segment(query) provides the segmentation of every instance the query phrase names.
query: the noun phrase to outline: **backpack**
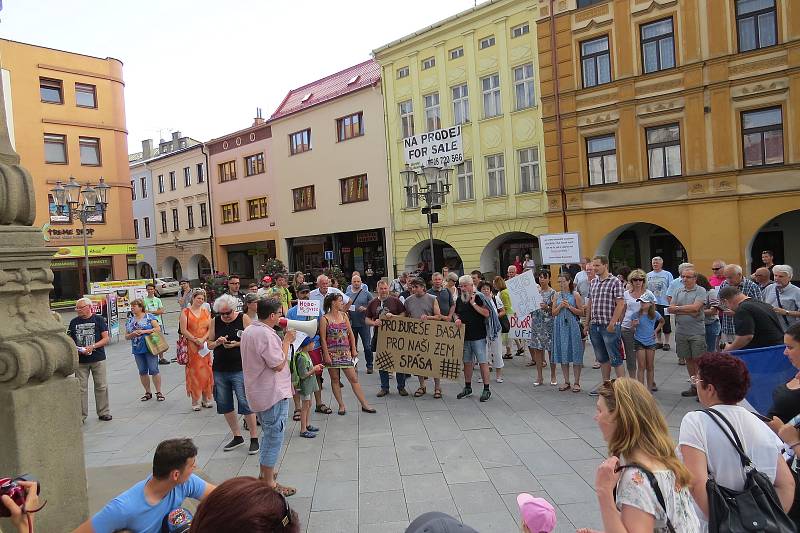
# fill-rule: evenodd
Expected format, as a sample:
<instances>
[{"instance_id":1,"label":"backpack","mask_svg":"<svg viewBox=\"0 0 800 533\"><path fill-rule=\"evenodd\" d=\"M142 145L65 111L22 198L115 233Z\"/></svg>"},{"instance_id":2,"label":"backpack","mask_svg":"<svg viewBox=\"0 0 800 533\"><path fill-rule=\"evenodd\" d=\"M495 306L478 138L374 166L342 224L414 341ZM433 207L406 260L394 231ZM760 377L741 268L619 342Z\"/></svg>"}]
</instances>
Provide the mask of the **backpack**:
<instances>
[{"instance_id":1,"label":"backpack","mask_svg":"<svg viewBox=\"0 0 800 533\"><path fill-rule=\"evenodd\" d=\"M313 364L309 354L307 352L303 351L294 352L294 348L289 362L292 382L292 385L295 390L299 390L301 382L303 378L300 374L298 367L299 360L304 359L306 368L311 368Z\"/></svg>"}]
</instances>

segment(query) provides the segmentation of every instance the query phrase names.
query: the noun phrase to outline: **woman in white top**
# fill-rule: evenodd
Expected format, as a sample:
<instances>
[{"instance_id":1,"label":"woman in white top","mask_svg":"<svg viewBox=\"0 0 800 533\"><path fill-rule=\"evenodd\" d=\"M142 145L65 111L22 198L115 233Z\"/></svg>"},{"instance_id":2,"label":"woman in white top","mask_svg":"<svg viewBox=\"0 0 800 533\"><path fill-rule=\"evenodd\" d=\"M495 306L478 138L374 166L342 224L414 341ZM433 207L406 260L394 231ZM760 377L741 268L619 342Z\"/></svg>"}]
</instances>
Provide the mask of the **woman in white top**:
<instances>
[{"instance_id":1,"label":"woman in white top","mask_svg":"<svg viewBox=\"0 0 800 533\"><path fill-rule=\"evenodd\" d=\"M674 442L670 436L666 421L658 404L643 384L632 378L621 378L605 382L599 387L595 419L608 446L609 458L602 463L596 474L595 485L605 532L668 533L670 527L677 533L699 533L700 525L692 504L689 492L690 474L676 456ZM593 532L588 529L578 529L582 533Z\"/></svg>"},{"instance_id":2,"label":"woman in white top","mask_svg":"<svg viewBox=\"0 0 800 533\"><path fill-rule=\"evenodd\" d=\"M621 332L625 353L625 359L629 377L637 377L637 360L635 352L634 337L634 329L632 322L639 312L641 306L638 300L645 292L649 292L645 286L646 273L640 269L635 269L628 275L627 280L632 287L624 292L624 298L626 306L621 327Z\"/></svg>"},{"instance_id":3,"label":"woman in white top","mask_svg":"<svg viewBox=\"0 0 800 533\"><path fill-rule=\"evenodd\" d=\"M741 441L745 452L757 470L770 477L784 510L788 511L794 499L794 481L781 452L782 444L767 424L743 407L736 405L743 400L750 386L750 375L744 363L737 357L721 353L708 353L697 359L698 373L691 379L697 388L699 401L706 408L712 408L718 412L732 425ZM739 456L727 437L707 413L695 411L685 414L681 424L679 438L679 453L692 475L690 489L701 519L707 523L708 511L708 499L706 489L706 480L709 475L721 486L734 490L742 490L746 480Z\"/></svg>"},{"instance_id":4,"label":"woman in white top","mask_svg":"<svg viewBox=\"0 0 800 533\"><path fill-rule=\"evenodd\" d=\"M487 355L495 371L497 383L503 383L502 370L504 366L502 337L498 334L494 341L487 340ZM492 286L489 282L483 281L477 286L488 301L492 302L499 317L504 316L506 312L502 301L499 296L493 295L492 290Z\"/></svg>"}]
</instances>

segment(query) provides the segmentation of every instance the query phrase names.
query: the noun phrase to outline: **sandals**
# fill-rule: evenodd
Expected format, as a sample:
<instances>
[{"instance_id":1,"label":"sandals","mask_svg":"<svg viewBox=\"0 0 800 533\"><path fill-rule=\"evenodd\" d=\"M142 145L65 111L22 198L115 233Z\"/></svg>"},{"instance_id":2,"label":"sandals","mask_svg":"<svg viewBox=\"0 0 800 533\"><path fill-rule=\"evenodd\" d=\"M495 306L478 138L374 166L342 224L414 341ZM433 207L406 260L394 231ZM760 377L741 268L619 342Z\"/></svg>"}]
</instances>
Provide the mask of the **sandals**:
<instances>
[{"instance_id":1,"label":"sandals","mask_svg":"<svg viewBox=\"0 0 800 533\"><path fill-rule=\"evenodd\" d=\"M157 392L156 395L156 400L160 402L165 401L165 397L164 396L161 392Z\"/></svg>"},{"instance_id":2,"label":"sandals","mask_svg":"<svg viewBox=\"0 0 800 533\"><path fill-rule=\"evenodd\" d=\"M534 381L533 384L534 387L537 387L542 385L543 383L543 381Z\"/></svg>"},{"instance_id":3,"label":"sandals","mask_svg":"<svg viewBox=\"0 0 800 533\"><path fill-rule=\"evenodd\" d=\"M596 369L600 368L600 363L596 362L592 365L592 368Z\"/></svg>"},{"instance_id":4,"label":"sandals","mask_svg":"<svg viewBox=\"0 0 800 533\"><path fill-rule=\"evenodd\" d=\"M153 395L149 392L147 392L146 394L139 399L143 402L152 399Z\"/></svg>"},{"instance_id":5,"label":"sandals","mask_svg":"<svg viewBox=\"0 0 800 533\"><path fill-rule=\"evenodd\" d=\"M564 382L566 383L562 386L557 389L561 392L569 390L571 388L569 382Z\"/></svg>"},{"instance_id":6,"label":"sandals","mask_svg":"<svg viewBox=\"0 0 800 533\"><path fill-rule=\"evenodd\" d=\"M531 367L537 366L536 365L536 363L532 361L526 364L526 366Z\"/></svg>"},{"instance_id":7,"label":"sandals","mask_svg":"<svg viewBox=\"0 0 800 533\"><path fill-rule=\"evenodd\" d=\"M293 496L297 492L295 488L290 487L281 485L276 482L276 484L273 490L274 490L285 497Z\"/></svg>"},{"instance_id":8,"label":"sandals","mask_svg":"<svg viewBox=\"0 0 800 533\"><path fill-rule=\"evenodd\" d=\"M415 391L414 396L415 397L420 397L426 394L426 388L422 386L421 386Z\"/></svg>"},{"instance_id":9,"label":"sandals","mask_svg":"<svg viewBox=\"0 0 800 533\"><path fill-rule=\"evenodd\" d=\"M324 404L321 404L317 406L316 405L315 412L325 414L332 414L333 411L328 406Z\"/></svg>"},{"instance_id":10,"label":"sandals","mask_svg":"<svg viewBox=\"0 0 800 533\"><path fill-rule=\"evenodd\" d=\"M193 411L198 412L201 410L201 406L198 404L192 404L192 409Z\"/></svg>"},{"instance_id":11,"label":"sandals","mask_svg":"<svg viewBox=\"0 0 800 533\"><path fill-rule=\"evenodd\" d=\"M293 421L300 421L301 417L301 410L299 409L295 409L294 411L293 418L292 416Z\"/></svg>"},{"instance_id":12,"label":"sandals","mask_svg":"<svg viewBox=\"0 0 800 533\"><path fill-rule=\"evenodd\" d=\"M442 397L442 393L440 389L435 389L433 396L434 399L441 399Z\"/></svg>"},{"instance_id":13,"label":"sandals","mask_svg":"<svg viewBox=\"0 0 800 533\"><path fill-rule=\"evenodd\" d=\"M572 388L572 392L574 393L578 393L581 392L581 388L580 384L575 384Z\"/></svg>"},{"instance_id":14,"label":"sandals","mask_svg":"<svg viewBox=\"0 0 800 533\"><path fill-rule=\"evenodd\" d=\"M337 411L337 414L341 416L347 415L346 414L346 410L344 409L340 409L342 410Z\"/></svg>"}]
</instances>

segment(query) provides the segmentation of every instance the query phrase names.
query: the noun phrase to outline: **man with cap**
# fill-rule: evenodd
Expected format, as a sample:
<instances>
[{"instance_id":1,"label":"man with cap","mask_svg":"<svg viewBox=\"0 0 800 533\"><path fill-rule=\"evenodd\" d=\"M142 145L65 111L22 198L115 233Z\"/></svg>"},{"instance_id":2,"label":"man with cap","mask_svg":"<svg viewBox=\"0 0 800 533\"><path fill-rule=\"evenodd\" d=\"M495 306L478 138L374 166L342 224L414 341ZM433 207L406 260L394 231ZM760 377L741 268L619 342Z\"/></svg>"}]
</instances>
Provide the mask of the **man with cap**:
<instances>
[{"instance_id":1,"label":"man with cap","mask_svg":"<svg viewBox=\"0 0 800 533\"><path fill-rule=\"evenodd\" d=\"M546 500L542 498L537 498L527 493L522 493L517 496L517 501L521 519L521 528L523 533L550 533L555 529L557 521L555 511L552 505Z\"/></svg>"},{"instance_id":2,"label":"man with cap","mask_svg":"<svg viewBox=\"0 0 800 533\"><path fill-rule=\"evenodd\" d=\"M422 514L413 520L406 529L404 533L478 533L476 530L453 517L444 513L435 511Z\"/></svg>"}]
</instances>

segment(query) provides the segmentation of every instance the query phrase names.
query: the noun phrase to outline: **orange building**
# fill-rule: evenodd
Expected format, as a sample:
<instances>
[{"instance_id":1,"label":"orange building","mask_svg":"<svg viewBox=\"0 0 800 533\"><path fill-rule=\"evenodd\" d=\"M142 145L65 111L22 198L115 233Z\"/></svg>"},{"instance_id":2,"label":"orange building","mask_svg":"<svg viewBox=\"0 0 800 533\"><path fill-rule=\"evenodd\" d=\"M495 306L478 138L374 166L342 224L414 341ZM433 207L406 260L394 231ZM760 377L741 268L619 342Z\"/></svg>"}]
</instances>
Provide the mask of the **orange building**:
<instances>
[{"instance_id":1,"label":"orange building","mask_svg":"<svg viewBox=\"0 0 800 533\"><path fill-rule=\"evenodd\" d=\"M72 300L86 291L83 238L80 221L57 211L49 192L59 180L65 182L73 175L82 185L88 182L97 184L101 176L112 187L108 194L108 209L104 216L96 216L88 221L86 230L90 252L89 263L92 281L127 278L136 271L136 242L130 220L131 208L122 63L116 59L95 57L0 39L0 61L6 106L12 142L21 159L21 163L33 176L36 195L36 225L41 227L48 246L53 246L54 300Z\"/></svg>"},{"instance_id":2,"label":"orange building","mask_svg":"<svg viewBox=\"0 0 800 533\"><path fill-rule=\"evenodd\" d=\"M794 0L751 2L742 0L686 1L644 0L539 0L537 8L540 76L547 165L548 222L551 232L579 231L584 254L610 254L613 266L649 266L651 256L661 255L671 271L686 257L708 274L714 258L753 267L761 266L761 250L774 250L776 263L800 264L800 149L800 4Z\"/></svg>"}]
</instances>

